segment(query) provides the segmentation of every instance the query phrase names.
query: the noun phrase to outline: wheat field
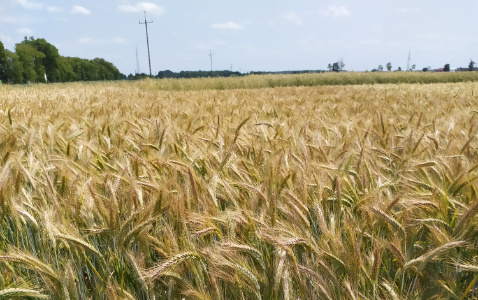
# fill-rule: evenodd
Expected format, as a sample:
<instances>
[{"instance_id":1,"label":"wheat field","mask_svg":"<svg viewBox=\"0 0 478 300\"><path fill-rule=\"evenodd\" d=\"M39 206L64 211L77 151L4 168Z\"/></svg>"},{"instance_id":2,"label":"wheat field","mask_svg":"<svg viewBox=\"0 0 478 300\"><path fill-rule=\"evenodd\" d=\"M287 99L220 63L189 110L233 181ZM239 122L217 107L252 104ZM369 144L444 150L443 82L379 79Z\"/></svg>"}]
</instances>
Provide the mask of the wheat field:
<instances>
[{"instance_id":1,"label":"wheat field","mask_svg":"<svg viewBox=\"0 0 478 300\"><path fill-rule=\"evenodd\" d=\"M478 83L404 84L290 87L181 91L161 91L154 80L136 83L115 83L40 85L20 87L0 86L0 299L382 299L463 299L477 297L478 253L477 249L478 111Z\"/></svg>"}]
</instances>

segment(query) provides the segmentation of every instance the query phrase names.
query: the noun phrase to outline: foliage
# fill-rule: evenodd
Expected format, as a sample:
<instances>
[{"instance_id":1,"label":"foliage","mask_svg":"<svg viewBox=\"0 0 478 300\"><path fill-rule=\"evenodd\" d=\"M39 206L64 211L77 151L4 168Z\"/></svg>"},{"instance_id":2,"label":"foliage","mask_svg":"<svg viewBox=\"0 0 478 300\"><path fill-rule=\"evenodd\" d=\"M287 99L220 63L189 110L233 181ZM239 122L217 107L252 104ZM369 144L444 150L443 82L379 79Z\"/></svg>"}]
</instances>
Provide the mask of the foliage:
<instances>
[{"instance_id":1,"label":"foliage","mask_svg":"<svg viewBox=\"0 0 478 300\"><path fill-rule=\"evenodd\" d=\"M56 47L49 43L44 39L26 38L20 43L16 44L14 53L7 50L3 52L3 44L0 44L0 80L5 82L14 83L45 83L45 74L48 82L92 81L105 80L117 80L125 78L113 64L101 58L96 58L92 60L60 56Z\"/></svg>"},{"instance_id":2,"label":"foliage","mask_svg":"<svg viewBox=\"0 0 478 300\"><path fill-rule=\"evenodd\" d=\"M387 70L390 71L391 71L392 67L391 61L390 63L389 61L386 65Z\"/></svg>"},{"instance_id":3,"label":"foliage","mask_svg":"<svg viewBox=\"0 0 478 300\"><path fill-rule=\"evenodd\" d=\"M49 81L52 82L57 82L61 81L61 76L58 70L59 64L60 56L56 47L49 43L43 38L35 39L32 36L28 39L25 37L21 44L29 45L36 49L39 52L43 53L43 57L39 63L44 67L45 71L42 77L46 74Z\"/></svg>"},{"instance_id":4,"label":"foliage","mask_svg":"<svg viewBox=\"0 0 478 300\"><path fill-rule=\"evenodd\" d=\"M14 52L12 52L8 50L6 50L6 59L3 65L2 66L2 70L4 74L4 79L3 77L4 82L17 83L22 83L23 81L23 65L18 55Z\"/></svg>"},{"instance_id":5,"label":"foliage","mask_svg":"<svg viewBox=\"0 0 478 300\"><path fill-rule=\"evenodd\" d=\"M0 138L0 297L68 299L429 299L472 298L477 288L477 234L478 122L476 118L477 83L323 86L308 86L234 90L162 91L156 88L165 82L193 82L167 79L135 82L63 84L0 87L1 107ZM293 81L310 77L255 76L226 82L231 86L259 81L258 86L270 80ZM197 86L218 86L229 78L193 79Z\"/></svg>"},{"instance_id":6,"label":"foliage","mask_svg":"<svg viewBox=\"0 0 478 300\"><path fill-rule=\"evenodd\" d=\"M32 82L45 82L44 76L45 72L45 68L41 61L46 57L43 53L37 50L31 45L21 43L16 45L16 53L19 59L23 66L23 79L25 83Z\"/></svg>"},{"instance_id":7,"label":"foliage","mask_svg":"<svg viewBox=\"0 0 478 300\"><path fill-rule=\"evenodd\" d=\"M4 70L7 58L7 54L3 44L0 40L0 83L3 82L7 81L6 80L5 70Z\"/></svg>"}]
</instances>

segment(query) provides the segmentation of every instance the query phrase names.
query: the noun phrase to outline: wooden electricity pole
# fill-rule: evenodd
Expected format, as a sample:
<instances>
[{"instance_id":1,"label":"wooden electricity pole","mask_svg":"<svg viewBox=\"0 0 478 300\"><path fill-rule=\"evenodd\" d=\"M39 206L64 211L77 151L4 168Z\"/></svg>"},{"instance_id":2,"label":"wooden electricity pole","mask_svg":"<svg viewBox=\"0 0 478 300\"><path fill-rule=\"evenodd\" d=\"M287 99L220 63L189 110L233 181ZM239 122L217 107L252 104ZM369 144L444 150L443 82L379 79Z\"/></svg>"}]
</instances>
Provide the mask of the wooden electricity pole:
<instances>
[{"instance_id":1,"label":"wooden electricity pole","mask_svg":"<svg viewBox=\"0 0 478 300\"><path fill-rule=\"evenodd\" d=\"M145 24L146 32L147 43L148 53L149 68L150 72L150 77L152 77L151 63L150 56L149 41L148 32L148 28L147 24L149 23L153 23L153 21L148 22L146 19L146 13L144 10L145 19L144 23L143 23L140 21L139 20L139 24Z\"/></svg>"},{"instance_id":2,"label":"wooden electricity pole","mask_svg":"<svg viewBox=\"0 0 478 300\"><path fill-rule=\"evenodd\" d=\"M209 54L210 58L211 70L212 73L213 71L212 58L213 54L211 50Z\"/></svg>"}]
</instances>

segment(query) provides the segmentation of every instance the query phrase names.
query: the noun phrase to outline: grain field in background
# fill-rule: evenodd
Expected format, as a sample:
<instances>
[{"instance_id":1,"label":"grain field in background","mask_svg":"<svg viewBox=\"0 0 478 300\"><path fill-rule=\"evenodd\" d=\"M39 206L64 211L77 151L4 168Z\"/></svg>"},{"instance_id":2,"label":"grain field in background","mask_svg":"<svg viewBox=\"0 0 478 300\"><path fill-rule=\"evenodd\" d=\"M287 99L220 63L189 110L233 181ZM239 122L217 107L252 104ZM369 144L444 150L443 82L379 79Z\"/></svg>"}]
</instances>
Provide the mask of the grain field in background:
<instances>
[{"instance_id":1,"label":"grain field in background","mask_svg":"<svg viewBox=\"0 0 478 300\"><path fill-rule=\"evenodd\" d=\"M477 296L478 254L477 186L478 180L478 83L468 83L295 87L184 91L160 91L153 82L0 87L0 299L418 299L460 299Z\"/></svg>"}]
</instances>

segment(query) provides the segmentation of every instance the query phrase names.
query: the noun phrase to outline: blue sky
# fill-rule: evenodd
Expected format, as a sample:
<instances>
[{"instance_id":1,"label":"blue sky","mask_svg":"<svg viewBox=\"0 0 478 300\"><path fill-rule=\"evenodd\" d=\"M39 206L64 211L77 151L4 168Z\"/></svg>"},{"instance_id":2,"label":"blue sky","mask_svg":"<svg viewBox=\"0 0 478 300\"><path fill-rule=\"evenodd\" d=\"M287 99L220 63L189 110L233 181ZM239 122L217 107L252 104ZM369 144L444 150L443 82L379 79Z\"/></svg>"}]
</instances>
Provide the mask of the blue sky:
<instances>
[{"instance_id":1,"label":"blue sky","mask_svg":"<svg viewBox=\"0 0 478 300\"><path fill-rule=\"evenodd\" d=\"M58 48L61 55L88 58L100 57L112 62L125 74L134 73L136 69L136 48L138 49L141 72L149 73L147 55L145 28L137 22L144 21L144 10L153 23L148 25L153 73L168 69L173 71L190 70L210 70L209 51L213 52L213 70L231 69L242 72L317 69L326 69L328 64L343 58L345 69L359 71L370 70L388 62L392 63L393 69L406 67L409 50L411 54L411 63L420 68L431 66L437 68L449 62L452 68L461 66L466 67L471 59L478 61L478 17L478 0L443 1L439 0L344 0L340 1L330 0L317 1L307 0L243 0L239 1L201 0L155 1L104 0L0 0L0 39L10 51L26 36L44 38Z\"/></svg>"}]
</instances>

